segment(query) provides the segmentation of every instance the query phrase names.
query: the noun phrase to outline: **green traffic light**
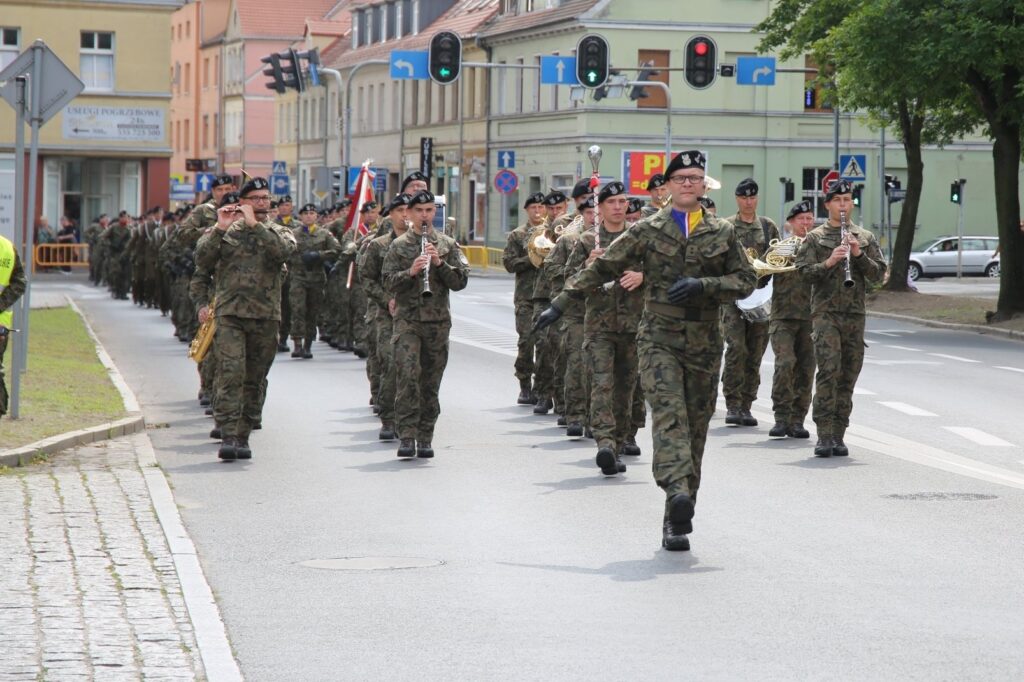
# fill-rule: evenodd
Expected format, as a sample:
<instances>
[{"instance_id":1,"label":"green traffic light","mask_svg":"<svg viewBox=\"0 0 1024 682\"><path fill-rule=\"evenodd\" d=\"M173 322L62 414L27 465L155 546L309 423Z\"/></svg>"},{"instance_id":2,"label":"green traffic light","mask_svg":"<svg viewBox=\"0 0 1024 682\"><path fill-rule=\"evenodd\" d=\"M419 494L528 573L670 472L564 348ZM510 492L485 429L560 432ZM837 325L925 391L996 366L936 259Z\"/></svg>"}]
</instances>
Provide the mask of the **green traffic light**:
<instances>
[{"instance_id":1,"label":"green traffic light","mask_svg":"<svg viewBox=\"0 0 1024 682\"><path fill-rule=\"evenodd\" d=\"M596 71L591 71L587 72L587 79L590 83L594 83L597 81L598 75Z\"/></svg>"}]
</instances>

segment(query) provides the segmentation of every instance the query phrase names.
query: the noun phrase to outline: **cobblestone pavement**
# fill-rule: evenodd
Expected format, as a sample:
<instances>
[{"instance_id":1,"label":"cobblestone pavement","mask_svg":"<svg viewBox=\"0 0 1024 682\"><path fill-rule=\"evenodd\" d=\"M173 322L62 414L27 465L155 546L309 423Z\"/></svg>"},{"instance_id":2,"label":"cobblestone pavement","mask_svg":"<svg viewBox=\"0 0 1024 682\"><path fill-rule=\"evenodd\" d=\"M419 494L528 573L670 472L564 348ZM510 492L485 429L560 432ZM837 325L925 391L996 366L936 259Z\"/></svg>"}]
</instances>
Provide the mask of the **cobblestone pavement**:
<instances>
[{"instance_id":1,"label":"cobblestone pavement","mask_svg":"<svg viewBox=\"0 0 1024 682\"><path fill-rule=\"evenodd\" d=\"M21 469L9 469L0 474L0 680L163 680L206 679L182 590L162 527L157 518L136 450L149 436L140 434L61 452L46 462Z\"/></svg>"}]
</instances>

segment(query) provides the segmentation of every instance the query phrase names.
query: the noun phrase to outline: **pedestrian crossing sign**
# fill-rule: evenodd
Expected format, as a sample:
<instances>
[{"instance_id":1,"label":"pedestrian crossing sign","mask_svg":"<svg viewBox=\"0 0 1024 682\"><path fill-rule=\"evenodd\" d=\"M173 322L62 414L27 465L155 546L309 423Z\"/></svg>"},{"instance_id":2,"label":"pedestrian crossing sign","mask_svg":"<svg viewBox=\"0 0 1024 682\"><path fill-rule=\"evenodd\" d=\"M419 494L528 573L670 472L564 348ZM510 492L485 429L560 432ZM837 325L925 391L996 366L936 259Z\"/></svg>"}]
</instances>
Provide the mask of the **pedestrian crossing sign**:
<instances>
[{"instance_id":1,"label":"pedestrian crossing sign","mask_svg":"<svg viewBox=\"0 0 1024 682\"><path fill-rule=\"evenodd\" d=\"M866 181L866 155L841 155L839 164L841 177L849 181Z\"/></svg>"}]
</instances>

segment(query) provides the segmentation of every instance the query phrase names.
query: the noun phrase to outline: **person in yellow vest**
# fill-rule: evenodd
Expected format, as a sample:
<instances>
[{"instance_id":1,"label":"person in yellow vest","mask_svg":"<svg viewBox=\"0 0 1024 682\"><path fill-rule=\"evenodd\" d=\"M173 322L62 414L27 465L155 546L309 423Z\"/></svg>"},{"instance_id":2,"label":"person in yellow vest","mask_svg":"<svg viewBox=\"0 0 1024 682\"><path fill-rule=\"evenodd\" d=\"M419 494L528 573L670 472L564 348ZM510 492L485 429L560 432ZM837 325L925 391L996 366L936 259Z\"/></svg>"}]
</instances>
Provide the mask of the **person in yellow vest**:
<instances>
[{"instance_id":1,"label":"person in yellow vest","mask_svg":"<svg viewBox=\"0 0 1024 682\"><path fill-rule=\"evenodd\" d=\"M23 268L15 247L13 243L0 235L0 417L7 413L8 403L8 395L4 379L3 359L8 343L9 335L13 325L13 315L12 306L24 294L27 284Z\"/></svg>"}]
</instances>

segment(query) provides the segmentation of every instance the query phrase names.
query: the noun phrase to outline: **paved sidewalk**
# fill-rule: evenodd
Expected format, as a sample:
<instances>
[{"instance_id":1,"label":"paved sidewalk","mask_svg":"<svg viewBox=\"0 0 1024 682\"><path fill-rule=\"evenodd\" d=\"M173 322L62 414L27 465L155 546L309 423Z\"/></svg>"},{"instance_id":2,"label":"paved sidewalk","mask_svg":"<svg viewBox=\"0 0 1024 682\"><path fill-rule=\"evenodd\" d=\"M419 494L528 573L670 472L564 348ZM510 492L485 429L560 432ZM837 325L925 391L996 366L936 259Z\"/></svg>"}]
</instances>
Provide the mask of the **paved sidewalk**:
<instances>
[{"instance_id":1,"label":"paved sidewalk","mask_svg":"<svg viewBox=\"0 0 1024 682\"><path fill-rule=\"evenodd\" d=\"M145 433L64 451L44 464L9 470L0 475L0 633L0 677L4 680L174 680L206 678L178 574L139 459L140 451L152 451Z\"/></svg>"}]
</instances>

